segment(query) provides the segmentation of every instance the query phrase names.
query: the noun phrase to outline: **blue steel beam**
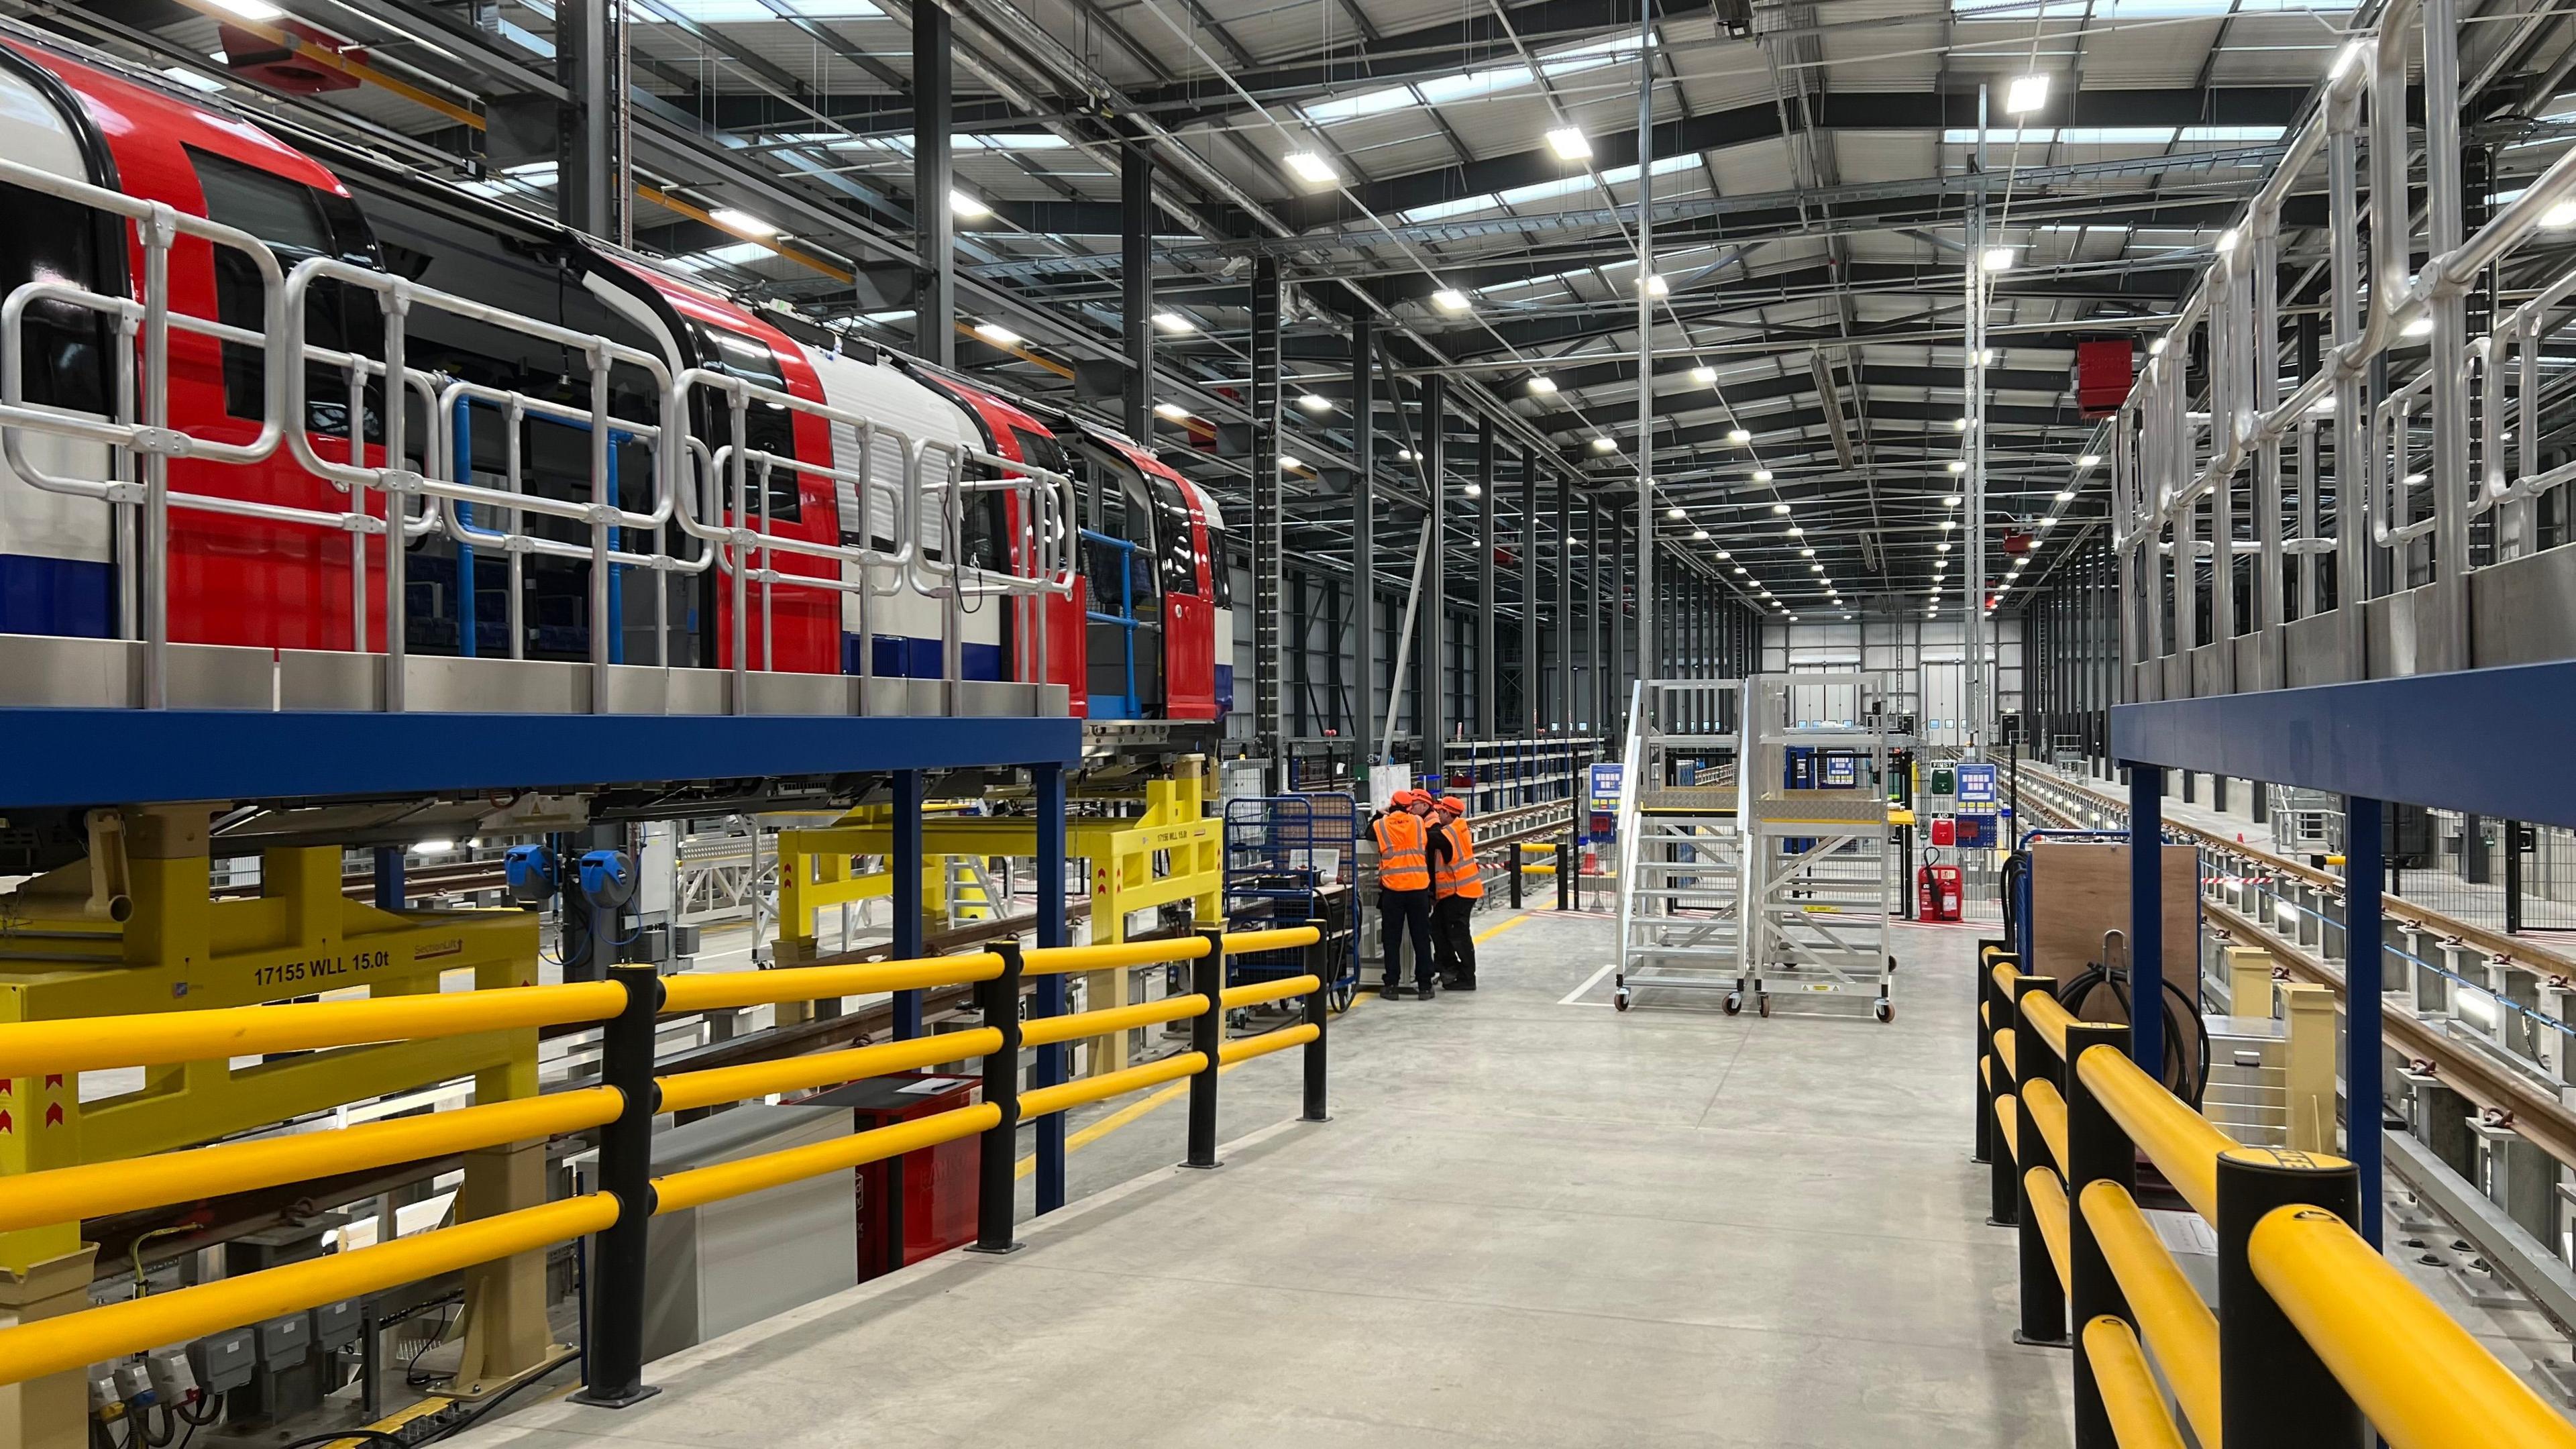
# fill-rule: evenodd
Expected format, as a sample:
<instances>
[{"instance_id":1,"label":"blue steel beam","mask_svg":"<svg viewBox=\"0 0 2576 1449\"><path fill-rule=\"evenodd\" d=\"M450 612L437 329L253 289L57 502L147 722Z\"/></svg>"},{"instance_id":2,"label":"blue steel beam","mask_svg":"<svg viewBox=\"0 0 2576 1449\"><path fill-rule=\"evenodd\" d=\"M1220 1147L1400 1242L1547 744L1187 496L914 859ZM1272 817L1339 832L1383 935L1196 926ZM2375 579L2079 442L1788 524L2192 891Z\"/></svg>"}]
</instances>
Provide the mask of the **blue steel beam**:
<instances>
[{"instance_id":1,"label":"blue steel beam","mask_svg":"<svg viewBox=\"0 0 2576 1449\"><path fill-rule=\"evenodd\" d=\"M2576 828L2576 775L2545 755L2545 742L2561 737L2576 714L2576 661L2461 671L2209 698L2120 705L2111 710L2112 758L2329 791L2340 795L2434 806L2485 816Z\"/></svg>"},{"instance_id":2,"label":"blue steel beam","mask_svg":"<svg viewBox=\"0 0 2576 1449\"><path fill-rule=\"evenodd\" d=\"M133 802L400 796L484 790L551 789L755 777L807 777L984 766L1079 763L1081 726L1075 720L976 717L662 716L0 708L0 808L110 805Z\"/></svg>"}]
</instances>

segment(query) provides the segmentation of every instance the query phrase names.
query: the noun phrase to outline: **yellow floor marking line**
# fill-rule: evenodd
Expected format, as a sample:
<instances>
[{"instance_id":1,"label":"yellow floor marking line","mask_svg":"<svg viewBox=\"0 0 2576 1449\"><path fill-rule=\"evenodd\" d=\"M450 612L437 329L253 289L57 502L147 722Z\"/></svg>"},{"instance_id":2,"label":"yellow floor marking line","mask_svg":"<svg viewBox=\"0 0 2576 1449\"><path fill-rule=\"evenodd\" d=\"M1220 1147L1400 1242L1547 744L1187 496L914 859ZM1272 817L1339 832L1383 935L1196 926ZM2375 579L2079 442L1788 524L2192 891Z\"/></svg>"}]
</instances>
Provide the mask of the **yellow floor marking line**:
<instances>
[{"instance_id":1,"label":"yellow floor marking line","mask_svg":"<svg viewBox=\"0 0 2576 1449\"><path fill-rule=\"evenodd\" d=\"M1132 1103L1068 1135L1065 1146L1068 1153L1088 1145L1186 1095L1189 1084L1185 1079ZM1524 913L1507 918L1473 937L1475 943L1480 944L1532 918ZM1014 1178L1024 1178L1033 1174L1037 1159L1032 1155L1017 1160ZM1355 998L1345 1017L1365 1004L1378 998L1363 989ZM1227 1074L1248 1063L1240 1062L1219 1067L1219 1076Z\"/></svg>"}]
</instances>

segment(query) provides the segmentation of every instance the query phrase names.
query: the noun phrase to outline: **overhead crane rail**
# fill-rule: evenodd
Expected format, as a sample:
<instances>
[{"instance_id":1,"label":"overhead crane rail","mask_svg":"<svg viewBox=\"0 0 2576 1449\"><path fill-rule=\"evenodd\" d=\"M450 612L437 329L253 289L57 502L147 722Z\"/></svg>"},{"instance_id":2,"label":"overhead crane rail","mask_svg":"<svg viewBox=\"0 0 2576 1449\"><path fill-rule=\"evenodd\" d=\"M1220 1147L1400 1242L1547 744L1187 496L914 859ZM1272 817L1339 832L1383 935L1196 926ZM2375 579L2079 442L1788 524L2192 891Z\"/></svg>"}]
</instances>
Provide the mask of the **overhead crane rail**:
<instances>
[{"instance_id":1,"label":"overhead crane rail","mask_svg":"<svg viewBox=\"0 0 2576 1449\"><path fill-rule=\"evenodd\" d=\"M1992 1167L1993 1217L2019 1233L2019 1341L2072 1347L2077 1449L2161 1449L2182 1442L2179 1429L2143 1371L2139 1343L2151 1349L2201 1445L2347 1446L2360 1441L2365 1422L2396 1449L2451 1449L2497 1445L2576 1448L2576 1429L2354 1231L2361 1198L2353 1164L2333 1155L2240 1146L2132 1061L2127 1026L2074 1020L2054 998L2051 978L2027 974L1999 942L1982 945L1975 982L1981 1017L1977 1080L1979 1115L1997 1119L1982 1143ZM2217 1233L2218 1309L2206 1309L2135 1205L2140 1154Z\"/></svg>"},{"instance_id":2,"label":"overhead crane rail","mask_svg":"<svg viewBox=\"0 0 2576 1449\"><path fill-rule=\"evenodd\" d=\"M1316 946L1321 932L1305 926L1117 945L1022 950L1014 941L970 955L859 966L821 966L658 979L652 966L615 966L610 982L0 1025L0 1077L207 1060L267 1051L336 1049L565 1021L605 1024L603 1086L398 1120L0 1177L0 1232L601 1127L601 1189L312 1260L0 1329L0 1385L27 1383L98 1362L590 1236L594 1281L587 1401L615 1405L642 1398L643 1228L653 1216L980 1135L979 1249L1011 1249L1016 1125L1164 1081L1189 1078L1188 1165L1215 1167L1218 1066L1303 1047L1304 1121L1325 1121L1326 1004L1317 973L1226 991L1223 961L1236 952ZM981 1058L985 1100L926 1118L732 1162L653 1177L648 1153L654 1115ZM974 986L982 1027L764 1063L658 1075L653 1070L657 1018L691 1010L958 984ZM1116 1028L1118 1009L1020 1021L1020 982L1030 975L1099 968L1109 961L1195 962L1193 993L1147 1005L1163 1019L1192 1022L1193 1049L1147 1066L1021 1093L1017 1065L1021 1048ZM1224 1041L1228 1006L1303 996L1301 1020L1256 1037Z\"/></svg>"}]
</instances>

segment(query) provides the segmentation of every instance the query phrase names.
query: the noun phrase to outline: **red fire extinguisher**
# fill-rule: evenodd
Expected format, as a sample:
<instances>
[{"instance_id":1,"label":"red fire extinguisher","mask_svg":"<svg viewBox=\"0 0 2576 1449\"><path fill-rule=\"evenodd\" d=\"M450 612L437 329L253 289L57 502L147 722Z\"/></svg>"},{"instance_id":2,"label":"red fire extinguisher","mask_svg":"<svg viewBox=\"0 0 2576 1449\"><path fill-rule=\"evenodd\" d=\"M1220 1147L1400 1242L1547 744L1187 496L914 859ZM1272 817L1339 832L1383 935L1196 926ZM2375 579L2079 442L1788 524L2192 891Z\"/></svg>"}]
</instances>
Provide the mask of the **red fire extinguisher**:
<instances>
[{"instance_id":1,"label":"red fire extinguisher","mask_svg":"<svg viewBox=\"0 0 2576 1449\"><path fill-rule=\"evenodd\" d=\"M1919 920L1930 922L1958 922L1961 918L1963 891L1963 874L1959 866L1927 863L1919 869L1917 878L1918 898L1917 916Z\"/></svg>"}]
</instances>

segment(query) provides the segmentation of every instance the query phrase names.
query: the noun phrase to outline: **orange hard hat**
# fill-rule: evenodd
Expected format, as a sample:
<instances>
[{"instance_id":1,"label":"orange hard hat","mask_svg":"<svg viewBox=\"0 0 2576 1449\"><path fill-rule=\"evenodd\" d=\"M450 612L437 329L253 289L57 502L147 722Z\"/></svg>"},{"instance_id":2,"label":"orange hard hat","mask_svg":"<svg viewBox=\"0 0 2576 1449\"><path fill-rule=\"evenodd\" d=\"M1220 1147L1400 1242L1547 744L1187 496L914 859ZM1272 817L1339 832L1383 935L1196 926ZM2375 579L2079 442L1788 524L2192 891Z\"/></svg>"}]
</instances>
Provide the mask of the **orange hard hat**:
<instances>
[{"instance_id":1,"label":"orange hard hat","mask_svg":"<svg viewBox=\"0 0 2576 1449\"><path fill-rule=\"evenodd\" d=\"M1463 815L1466 807L1462 799L1458 797L1440 796L1433 801L1435 808L1450 813Z\"/></svg>"}]
</instances>

